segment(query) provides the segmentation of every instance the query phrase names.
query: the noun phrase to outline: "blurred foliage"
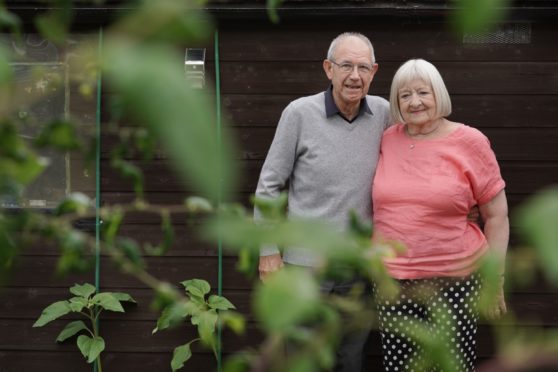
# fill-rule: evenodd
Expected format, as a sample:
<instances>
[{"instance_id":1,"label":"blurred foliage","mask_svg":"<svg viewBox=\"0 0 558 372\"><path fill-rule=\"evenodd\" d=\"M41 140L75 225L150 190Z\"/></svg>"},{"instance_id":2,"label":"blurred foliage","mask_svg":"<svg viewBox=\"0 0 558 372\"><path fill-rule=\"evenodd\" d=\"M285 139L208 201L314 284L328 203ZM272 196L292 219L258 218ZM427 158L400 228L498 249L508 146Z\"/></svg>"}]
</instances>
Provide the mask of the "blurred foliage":
<instances>
[{"instance_id":1,"label":"blurred foliage","mask_svg":"<svg viewBox=\"0 0 558 372\"><path fill-rule=\"evenodd\" d=\"M224 367L225 371L315 371L332 368L337 342L350 330L374 326L375 311L358 290L347 297L323 296L318 286L325 277L343 279L358 275L375 281L380 290L388 296L396 294L400 288L387 275L382 258L395 252L386 244L373 244L370 240L373 228L351 214L349 230L342 233L318 221L286 219L287 196L283 195L274 200L252 200L266 218L255 223L250 211L239 205L218 203L219 199L230 199L223 191L234 189L237 176L235 146L226 124L218 131L210 90L202 93L185 85L182 56L177 46L207 42L213 29L212 21L197 7L203 3L168 0L145 0L104 29L102 51L96 37L84 40L68 54L69 77L85 99L95 99L99 76L117 93L106 103L111 122L103 128L105 135L116 139L110 151L110 166L132 181L135 194L133 202L101 207L98 213L102 220L100 247L123 272L132 275L154 291L153 310L161 313L154 332L187 322L197 327L199 337L174 348L171 370L180 370L191 357L191 344L197 341L217 354L220 348L216 330L224 325L239 333L244 329L244 320L225 297L211 294L209 283L200 279L185 280L183 293L169 283L153 277L148 271L145 256L164 255L175 242L176 214L203 216L208 221L202 230L205 239L222 242L230 251L239 254L239 266L253 281L260 246L270 244L280 246L304 246L315 251L322 258L315 272L288 267L271 276L265 285L255 284L251 308L264 336L257 348L234 353ZM75 133L81 123L73 117L58 117L38 126L40 130L31 142L18 131L23 127L35 125L27 110L45 97L40 94L26 94L15 84L10 52L0 47L0 201L5 205L22 200L23 193L50 165L44 149L84 157L95 153L98 139L94 133ZM0 275L5 276L14 265L20 253L31 243L52 244L58 248L57 274L63 275L92 268L97 243L92 236L76 227L78 221L95 217L94 199L73 191L48 212L27 208L3 208L0 214ZM558 218L558 191L551 189L527 202L514 219L526 240L526 245L509 253L508 286L536 278L539 270L554 285L558 280L558 240L556 225ZM35 325L40 326L74 311L83 312L92 322L90 329L80 321L70 323L59 336L60 341L84 331L91 335L78 335L78 346L89 362L96 359L104 348L104 340L96 333L94 321L102 310L121 311L120 301L134 301L125 294L96 294L92 285L76 285L70 290L77 297L48 306ZM506 328L496 327L500 331L498 352L493 362L501 372L547 360L553 363L557 342L554 332L533 328L534 333L506 334ZM136 159L151 161L164 153L181 179L200 196L190 197L180 205L151 205L144 197L144 174ZM501 19L504 1L461 0L453 23L462 32L485 30ZM35 24L43 37L68 49L68 28L72 21L72 2L68 0L51 0L56 9L39 15ZM157 243L141 243L120 234L122 223L129 213L147 213L157 215L161 219L162 240ZM451 371L452 357L445 350L443 340L423 330L415 336L425 351L424 368L435 363ZM489 256L480 269L487 284L483 289L481 306L488 306L500 279ZM21 39L21 19L0 4L0 27ZM267 0L270 19L277 21L281 0ZM61 87L61 77L51 73L49 80L54 88ZM38 79L48 73L39 69L32 75ZM504 321L515 324L511 313Z\"/></svg>"},{"instance_id":2,"label":"blurred foliage","mask_svg":"<svg viewBox=\"0 0 558 372\"><path fill-rule=\"evenodd\" d=\"M497 23L504 21L506 14L506 6L510 4L512 0L455 0L456 9L452 16L452 25L459 34L486 32L491 30L499 24Z\"/></svg>"}]
</instances>

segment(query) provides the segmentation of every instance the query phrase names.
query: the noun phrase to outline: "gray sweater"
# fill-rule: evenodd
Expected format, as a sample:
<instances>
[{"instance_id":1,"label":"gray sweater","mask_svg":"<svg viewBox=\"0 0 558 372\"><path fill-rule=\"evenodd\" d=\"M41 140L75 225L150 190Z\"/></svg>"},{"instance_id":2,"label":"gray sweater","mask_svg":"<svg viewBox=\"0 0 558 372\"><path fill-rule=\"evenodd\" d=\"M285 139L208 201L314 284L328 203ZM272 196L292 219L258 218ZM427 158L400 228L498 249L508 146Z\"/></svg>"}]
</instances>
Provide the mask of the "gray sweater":
<instances>
[{"instance_id":1,"label":"gray sweater","mask_svg":"<svg viewBox=\"0 0 558 372\"><path fill-rule=\"evenodd\" d=\"M383 132L389 125L389 103L381 97L371 96L366 97L371 113L361 110L360 114L351 124L338 115L326 117L325 92L298 99L290 103L283 112L272 143L261 171L256 193L260 197L277 197L288 182L288 213L290 217L316 218L329 223L340 230L346 228L350 209L354 210L359 217L367 221L371 219L371 186L379 156L380 144ZM291 264L306 266L315 266L316 258L313 253L298 247L288 247L283 254L283 260ZM262 247L261 256L279 253L277 247ZM255 218L260 218L259 212L255 209Z\"/></svg>"}]
</instances>

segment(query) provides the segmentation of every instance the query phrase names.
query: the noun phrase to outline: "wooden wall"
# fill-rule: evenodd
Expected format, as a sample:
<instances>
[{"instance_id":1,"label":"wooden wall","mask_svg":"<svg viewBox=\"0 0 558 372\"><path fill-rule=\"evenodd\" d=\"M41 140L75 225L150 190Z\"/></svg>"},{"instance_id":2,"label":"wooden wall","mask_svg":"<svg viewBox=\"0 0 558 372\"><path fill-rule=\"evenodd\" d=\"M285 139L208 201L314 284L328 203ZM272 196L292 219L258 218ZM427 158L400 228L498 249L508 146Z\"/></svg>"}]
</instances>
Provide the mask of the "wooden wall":
<instances>
[{"instance_id":1,"label":"wooden wall","mask_svg":"<svg viewBox=\"0 0 558 372\"><path fill-rule=\"evenodd\" d=\"M554 41L558 38L558 28L547 20L531 22L531 42L527 44L463 44L440 18L394 17L330 17L286 20L277 26L261 21L223 21L219 24L221 91L223 106L242 151L239 160L244 171L237 198L245 204L255 188L258 176L282 109L294 98L324 90L329 86L321 65L330 41L340 32L354 30L369 36L374 43L379 67L370 92L387 98L391 78L399 65L408 58L421 57L433 62L441 71L453 100L454 112L451 118L478 128L489 137L502 168L512 209L527 197L544 186L558 183L558 125L553 119L558 115L558 50ZM0 371L90 371L92 366L85 364L73 341L55 345L54 340L63 322L36 329L30 327L46 305L67 296L67 287L77 281L93 281L93 274L63 279L52 278L55 258L55 247L37 247L23 255L18 269L0 295ZM107 343L103 365L105 371L168 371L173 348L191 339L194 334L190 326L151 335L157 317L149 308L152 293L140 283L120 273L103 257L101 261L101 290L130 292L138 301L138 305L126 307L127 313L108 316L102 319L101 328ZM167 256L147 258L149 272L176 285L183 280L196 277L208 280L216 288L218 275L217 247L195 238L196 220L185 224L186 216L173 216L176 224L176 241ZM510 305L521 317L521 327L531 328L539 319L547 326L558 326L556 290L542 284L510 293ZM155 203L170 204L180 202L188 192L168 169L163 155L149 163L135 160L145 170L146 198ZM101 198L104 205L133 199L132 185L110 169L108 155L113 139L105 135L102 140L101 169ZM227 253L223 259L223 292L245 315L250 313L249 299L251 283L235 271L235 258ZM152 215L134 214L126 217L122 233L138 240L156 242L162 238L158 219ZM246 336L239 337L225 333L223 338L225 355L248 345L256 345L261 336L251 316ZM215 370L216 363L210 352L195 348L193 357L184 370L190 371ZM494 351L490 328L482 324L479 337L479 354L482 359L490 357ZM375 332L369 345L367 370L379 370L379 340ZM207 43L208 71L212 76L214 67L213 44ZM103 103L114 93L105 89ZM111 118L104 114L104 124Z\"/></svg>"}]
</instances>

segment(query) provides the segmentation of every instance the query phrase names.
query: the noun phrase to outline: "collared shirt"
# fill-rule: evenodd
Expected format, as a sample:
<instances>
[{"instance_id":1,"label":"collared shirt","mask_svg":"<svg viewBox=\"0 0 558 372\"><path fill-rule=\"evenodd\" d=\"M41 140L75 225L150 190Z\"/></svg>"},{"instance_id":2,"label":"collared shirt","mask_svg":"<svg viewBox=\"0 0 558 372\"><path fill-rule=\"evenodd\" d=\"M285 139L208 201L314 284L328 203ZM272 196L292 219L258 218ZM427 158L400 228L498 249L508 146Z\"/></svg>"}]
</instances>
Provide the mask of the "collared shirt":
<instances>
[{"instance_id":1,"label":"collared shirt","mask_svg":"<svg viewBox=\"0 0 558 372\"><path fill-rule=\"evenodd\" d=\"M325 92L325 101L326 117L330 118L332 116L337 114L350 124L355 120L361 115L365 112L372 114L372 112L366 101L365 97L362 98L360 102L359 111L357 115L351 120L345 117L336 104L333 97L332 88L333 88L331 84Z\"/></svg>"}]
</instances>

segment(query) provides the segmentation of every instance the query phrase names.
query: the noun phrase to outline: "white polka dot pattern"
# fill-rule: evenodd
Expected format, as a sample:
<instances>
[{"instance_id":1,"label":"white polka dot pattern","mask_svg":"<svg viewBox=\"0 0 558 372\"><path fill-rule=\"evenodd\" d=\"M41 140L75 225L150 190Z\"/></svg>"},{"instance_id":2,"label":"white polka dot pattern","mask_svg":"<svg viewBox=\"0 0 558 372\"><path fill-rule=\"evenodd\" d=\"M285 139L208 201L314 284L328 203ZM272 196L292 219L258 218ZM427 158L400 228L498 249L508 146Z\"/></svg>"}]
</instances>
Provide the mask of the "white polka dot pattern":
<instances>
[{"instance_id":1,"label":"white polka dot pattern","mask_svg":"<svg viewBox=\"0 0 558 372\"><path fill-rule=\"evenodd\" d=\"M384 367L386 371L444 371L443 366L433 364L417 341L421 337L443 342L448 353L450 362L454 364L452 370L463 371L474 371L476 356L476 339L478 317L477 306L481 283L478 275L474 274L465 278L434 278L414 280L400 280L401 292L397 298L386 300L376 288L382 345Z\"/></svg>"}]
</instances>

